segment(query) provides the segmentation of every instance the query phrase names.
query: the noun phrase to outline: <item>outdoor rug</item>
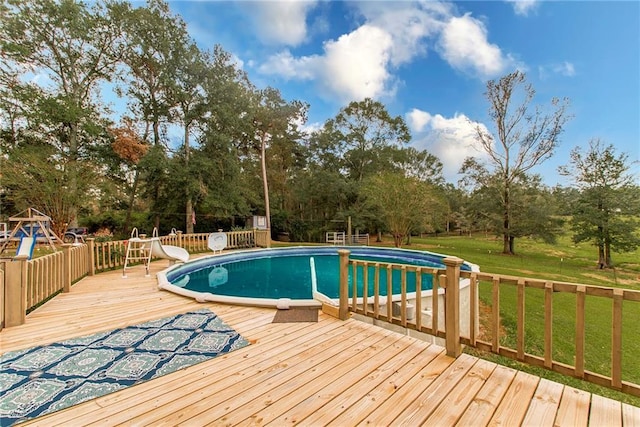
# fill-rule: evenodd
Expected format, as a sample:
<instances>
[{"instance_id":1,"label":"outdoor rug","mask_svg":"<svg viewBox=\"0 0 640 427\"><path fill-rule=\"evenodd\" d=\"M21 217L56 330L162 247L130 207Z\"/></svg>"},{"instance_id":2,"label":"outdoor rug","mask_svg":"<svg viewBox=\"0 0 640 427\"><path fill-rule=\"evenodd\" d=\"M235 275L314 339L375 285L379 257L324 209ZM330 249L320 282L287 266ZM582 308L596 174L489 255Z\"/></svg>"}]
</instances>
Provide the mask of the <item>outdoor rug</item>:
<instances>
[{"instance_id":1,"label":"outdoor rug","mask_svg":"<svg viewBox=\"0 0 640 427\"><path fill-rule=\"evenodd\" d=\"M318 322L318 309L312 308L291 308L289 309L277 310L277 311L271 323L307 322Z\"/></svg>"},{"instance_id":2,"label":"outdoor rug","mask_svg":"<svg viewBox=\"0 0 640 427\"><path fill-rule=\"evenodd\" d=\"M5 426L54 412L184 368L246 346L250 343L208 309L203 309L124 328L28 349L6 353L0 356L0 425Z\"/></svg>"}]
</instances>

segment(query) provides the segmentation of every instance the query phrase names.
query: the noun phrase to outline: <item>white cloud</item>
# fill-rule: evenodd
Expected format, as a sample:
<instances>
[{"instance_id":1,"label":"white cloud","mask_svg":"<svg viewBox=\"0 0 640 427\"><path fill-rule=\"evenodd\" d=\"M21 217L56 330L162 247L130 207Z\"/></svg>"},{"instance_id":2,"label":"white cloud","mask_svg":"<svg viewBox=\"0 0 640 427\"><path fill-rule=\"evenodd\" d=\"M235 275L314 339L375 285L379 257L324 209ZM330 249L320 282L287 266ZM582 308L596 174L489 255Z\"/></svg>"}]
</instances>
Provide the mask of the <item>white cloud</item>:
<instances>
[{"instance_id":1,"label":"white cloud","mask_svg":"<svg viewBox=\"0 0 640 427\"><path fill-rule=\"evenodd\" d=\"M288 79L298 79L302 80L317 79L332 97L338 97L341 101L360 100L368 97L375 98L392 92L391 76L387 69L390 60L392 41L388 33L376 27L369 25L363 25L351 33L341 36L338 40L325 42L323 55L313 55L294 58L289 51L284 51L270 57L258 70L264 74L274 74L282 76Z\"/></svg>"},{"instance_id":2,"label":"white cloud","mask_svg":"<svg viewBox=\"0 0 640 427\"><path fill-rule=\"evenodd\" d=\"M487 30L484 24L467 13L460 17L452 17L448 22L442 32L439 42L439 46L442 57L453 67L461 71L479 73L482 77L490 78L503 72L512 62L509 57L505 57L497 45L489 43L487 37Z\"/></svg>"},{"instance_id":3,"label":"white cloud","mask_svg":"<svg viewBox=\"0 0 640 427\"><path fill-rule=\"evenodd\" d=\"M470 156L482 159L486 157L485 153L478 150L476 139L476 127L480 126L483 131L489 131L484 124L471 121L465 114L455 114L452 118L447 118L439 114L434 115L418 109L412 109L406 116L408 124L414 134L413 145L419 149L425 149L439 158L443 164L443 174L448 181L455 182L459 178L458 172L465 158Z\"/></svg>"},{"instance_id":4,"label":"white cloud","mask_svg":"<svg viewBox=\"0 0 640 427\"><path fill-rule=\"evenodd\" d=\"M517 15L526 16L533 10L535 9L539 1L540 0L507 0L507 2L511 3L514 9L514 11Z\"/></svg>"},{"instance_id":5,"label":"white cloud","mask_svg":"<svg viewBox=\"0 0 640 427\"><path fill-rule=\"evenodd\" d=\"M566 61L560 64L556 64L553 68L553 71L564 76L571 77L575 76L575 69L573 64L569 62Z\"/></svg>"},{"instance_id":6,"label":"white cloud","mask_svg":"<svg viewBox=\"0 0 640 427\"><path fill-rule=\"evenodd\" d=\"M428 3L421 5L405 2L353 2L353 6L365 19L366 23L351 32L324 43L322 54L295 57L288 51L284 51L270 57L259 69L261 73L281 76L287 79L315 80L323 90L325 97L338 98L341 102L362 99L366 97L377 98L392 95L395 91L396 80L393 76L393 68L412 61L417 56L426 54L427 48L426 39L435 36L442 30L444 15L448 15L448 6L438 3Z\"/></svg>"},{"instance_id":7,"label":"white cloud","mask_svg":"<svg viewBox=\"0 0 640 427\"><path fill-rule=\"evenodd\" d=\"M550 77L548 76L552 73L567 77L572 77L576 75L575 67L573 63L567 61L563 61L565 62L548 65L543 65L538 67L539 76L541 80L545 80Z\"/></svg>"},{"instance_id":8,"label":"white cloud","mask_svg":"<svg viewBox=\"0 0 640 427\"><path fill-rule=\"evenodd\" d=\"M393 41L391 49L391 64L397 66L409 62L414 58L427 53L427 39L436 35L442 30L446 18L451 12L446 4L434 2L415 4L408 2L356 2L354 4L360 13L364 16L368 23L382 29L388 33Z\"/></svg>"},{"instance_id":9,"label":"white cloud","mask_svg":"<svg viewBox=\"0 0 640 427\"><path fill-rule=\"evenodd\" d=\"M321 88L323 96L343 102L362 99L368 97L377 99L393 95L399 82L395 77L395 70L421 56L425 56L429 47L437 43L437 51L452 67L483 79L492 78L502 73L506 68L518 65L496 45L489 43L486 26L469 14L455 18L455 7L448 3L436 2L380 2L374 1L349 3L359 18L363 18L365 23L351 32L324 42L322 52L304 56L294 56L290 50L284 50L269 57L258 69L262 74L313 82ZM271 5L279 2L265 2Z\"/></svg>"},{"instance_id":10,"label":"white cloud","mask_svg":"<svg viewBox=\"0 0 640 427\"><path fill-rule=\"evenodd\" d=\"M248 2L246 8L252 18L252 24L258 35L265 44L285 45L296 46L302 43L307 38L307 26L306 19L307 13L316 6L317 1L313 0L280 0L276 1L264 1Z\"/></svg>"},{"instance_id":11,"label":"white cloud","mask_svg":"<svg viewBox=\"0 0 640 427\"><path fill-rule=\"evenodd\" d=\"M267 61L258 67L259 71L264 74L273 74L278 75L286 79L295 79L306 80L313 79L317 64L322 61L322 58L316 55L297 58L294 57L289 50L284 50L268 58Z\"/></svg>"},{"instance_id":12,"label":"white cloud","mask_svg":"<svg viewBox=\"0 0 640 427\"><path fill-rule=\"evenodd\" d=\"M325 51L324 66L322 71L324 84L328 89L337 94L341 94L345 100L360 100L366 97L374 98L384 94L389 91L388 84L391 78L387 68L391 54L392 40L388 33L376 27L368 25L363 25L350 34L341 36L337 41L327 42L324 47Z\"/></svg>"},{"instance_id":13,"label":"white cloud","mask_svg":"<svg viewBox=\"0 0 640 427\"><path fill-rule=\"evenodd\" d=\"M432 115L427 112L419 110L414 108L411 112L407 113L407 121L409 126L412 131L417 132L422 132L431 119Z\"/></svg>"}]
</instances>

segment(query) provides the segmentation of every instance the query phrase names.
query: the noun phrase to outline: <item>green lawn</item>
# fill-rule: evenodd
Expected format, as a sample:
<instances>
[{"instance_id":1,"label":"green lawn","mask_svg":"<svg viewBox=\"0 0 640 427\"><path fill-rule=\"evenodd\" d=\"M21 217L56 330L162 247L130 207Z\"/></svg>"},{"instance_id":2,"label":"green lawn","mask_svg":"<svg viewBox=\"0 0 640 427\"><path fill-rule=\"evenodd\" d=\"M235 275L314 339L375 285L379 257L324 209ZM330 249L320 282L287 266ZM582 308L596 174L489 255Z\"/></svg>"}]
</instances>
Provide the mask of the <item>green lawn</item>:
<instances>
[{"instance_id":1,"label":"green lawn","mask_svg":"<svg viewBox=\"0 0 640 427\"><path fill-rule=\"evenodd\" d=\"M599 270L596 265L597 251L592 245L574 245L568 238L564 238L554 245L546 244L527 239L516 239L516 256L501 255L502 241L494 237L476 236L413 238L407 249L421 249L459 257L480 266L480 271L610 287L621 287L640 290L640 251L612 255L616 268L612 270ZM588 296L586 302L587 317L586 322L585 369L606 375L610 373L612 299ZM555 293L553 299L553 356L555 360L573 365L575 326L575 295ZM640 304L626 300L623 306L623 379L640 384L640 328L637 323L640 319ZM527 289L525 300L525 344L527 353L544 356L544 291L536 289ZM617 392L543 369L529 366L497 355L481 353L474 349L466 349L467 352L547 378L595 393L640 406L640 398ZM503 345L515 348L516 332L516 286L502 284L500 291L501 320L504 333L500 340ZM491 283L480 283L480 302L490 308L491 302ZM380 245L391 245L392 241L388 239Z\"/></svg>"}]
</instances>

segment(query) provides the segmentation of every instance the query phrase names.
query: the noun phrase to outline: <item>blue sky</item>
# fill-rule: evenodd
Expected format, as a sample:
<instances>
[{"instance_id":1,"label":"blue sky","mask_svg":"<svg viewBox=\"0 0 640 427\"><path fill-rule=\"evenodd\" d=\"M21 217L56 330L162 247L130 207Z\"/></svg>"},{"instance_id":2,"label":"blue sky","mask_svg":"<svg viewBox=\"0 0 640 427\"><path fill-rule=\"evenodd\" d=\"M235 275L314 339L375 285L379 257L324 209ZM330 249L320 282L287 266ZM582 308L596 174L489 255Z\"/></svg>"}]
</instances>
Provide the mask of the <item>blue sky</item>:
<instances>
[{"instance_id":1,"label":"blue sky","mask_svg":"<svg viewBox=\"0 0 640 427\"><path fill-rule=\"evenodd\" d=\"M479 1L457 2L351 1L206 1L169 1L172 11L183 18L191 35L204 50L218 44L235 56L254 84L261 87L269 85L280 89L286 99L307 101L310 105L308 128L317 128L351 101L371 97L384 103L391 114L403 116L411 128L414 146L430 151L442 160L446 179L456 183L461 162L467 155L481 156L474 146L472 126L477 123L493 129L487 114L487 102L484 96L486 82L518 69L524 71L538 93L534 103L547 106L552 97L569 97L573 118L566 127L555 156L533 171L542 174L547 185L568 184L557 173L557 166L569 163L569 151L577 145L586 146L592 137L615 145L618 153L626 152L632 161L640 160L640 1Z\"/></svg>"}]
</instances>

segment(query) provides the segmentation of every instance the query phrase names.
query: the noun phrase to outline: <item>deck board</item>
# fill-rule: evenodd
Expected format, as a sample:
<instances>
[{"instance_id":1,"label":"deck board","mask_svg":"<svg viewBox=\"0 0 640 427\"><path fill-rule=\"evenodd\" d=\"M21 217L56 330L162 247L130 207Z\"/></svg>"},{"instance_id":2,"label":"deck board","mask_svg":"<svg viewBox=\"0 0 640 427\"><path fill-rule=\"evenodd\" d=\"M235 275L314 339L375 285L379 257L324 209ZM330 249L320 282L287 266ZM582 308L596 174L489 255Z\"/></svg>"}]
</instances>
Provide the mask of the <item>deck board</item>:
<instances>
[{"instance_id":1,"label":"deck board","mask_svg":"<svg viewBox=\"0 0 640 427\"><path fill-rule=\"evenodd\" d=\"M555 421L556 416L564 387L563 385L542 378L540 381L532 399L527 412L523 421L523 425L534 425L542 427L547 426L553 426Z\"/></svg>"},{"instance_id":2,"label":"deck board","mask_svg":"<svg viewBox=\"0 0 640 427\"><path fill-rule=\"evenodd\" d=\"M590 401L591 397L589 393L569 386L565 386L562 397L556 417L555 424L560 427L565 426L573 426L578 427L587 426L588 424Z\"/></svg>"},{"instance_id":3,"label":"deck board","mask_svg":"<svg viewBox=\"0 0 640 427\"><path fill-rule=\"evenodd\" d=\"M354 319L341 321L321 312L317 323L272 323L275 309L201 303L157 289L154 273L166 267L166 261L151 264L152 277L146 278L142 267L131 270L125 280L118 270L86 278L73 285L70 293L60 294L27 316L26 324L0 331L0 348L5 352L127 326L207 307L251 342L249 346L161 377L28 422L31 426L200 425L342 426L361 425L519 425L609 425L640 426L640 409L552 382L464 354L456 359L446 356L442 347Z\"/></svg>"},{"instance_id":4,"label":"deck board","mask_svg":"<svg viewBox=\"0 0 640 427\"><path fill-rule=\"evenodd\" d=\"M483 426L488 424L496 409L499 405L516 375L517 371L511 368L498 365L464 411L456 425L459 426Z\"/></svg>"},{"instance_id":5,"label":"deck board","mask_svg":"<svg viewBox=\"0 0 640 427\"><path fill-rule=\"evenodd\" d=\"M592 395L589 426L598 426L617 427L622 426L622 407L621 402L597 395Z\"/></svg>"},{"instance_id":6,"label":"deck board","mask_svg":"<svg viewBox=\"0 0 640 427\"><path fill-rule=\"evenodd\" d=\"M510 385L501 403L496 410L488 425L493 426L505 426L520 425L525 415L539 381L539 378L524 372L519 371Z\"/></svg>"},{"instance_id":7,"label":"deck board","mask_svg":"<svg viewBox=\"0 0 640 427\"><path fill-rule=\"evenodd\" d=\"M356 404L363 399L363 392L370 399L374 388L385 381L392 382L402 370L412 369L412 372L418 370L420 365L414 360L429 350L434 358L441 350L424 343L421 345L410 345L404 348L393 357L371 371L359 369L353 370L346 376L309 395L294 406L285 401L278 402L277 406L285 409L278 417L270 419L260 414L266 424L277 426L288 424L300 423L304 425L323 425L328 423L342 410L348 408L352 411L356 411ZM357 416L351 415L350 419L355 420Z\"/></svg>"}]
</instances>

